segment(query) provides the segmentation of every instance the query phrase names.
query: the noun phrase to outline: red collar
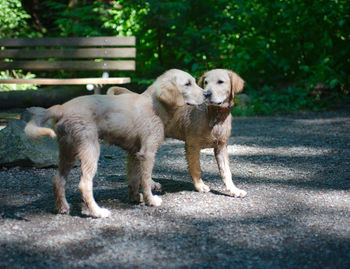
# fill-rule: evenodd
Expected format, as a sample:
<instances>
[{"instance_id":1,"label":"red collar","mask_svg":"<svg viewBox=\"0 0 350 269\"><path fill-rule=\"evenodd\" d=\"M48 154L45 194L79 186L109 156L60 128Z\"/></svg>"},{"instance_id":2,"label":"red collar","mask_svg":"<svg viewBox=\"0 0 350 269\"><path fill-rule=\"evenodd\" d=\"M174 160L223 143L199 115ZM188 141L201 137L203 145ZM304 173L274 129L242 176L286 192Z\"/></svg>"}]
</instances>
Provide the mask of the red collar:
<instances>
[{"instance_id":1,"label":"red collar","mask_svg":"<svg viewBox=\"0 0 350 269\"><path fill-rule=\"evenodd\" d=\"M214 115L213 119L210 121L209 126L212 127L219 121L224 117L226 116L221 114L228 113L229 113L232 108L232 106L227 106L229 107L218 107L216 111L216 115Z\"/></svg>"},{"instance_id":2,"label":"red collar","mask_svg":"<svg viewBox=\"0 0 350 269\"><path fill-rule=\"evenodd\" d=\"M222 113L229 112L232 108L232 106L228 106L228 107L219 108L218 111L218 112Z\"/></svg>"}]
</instances>

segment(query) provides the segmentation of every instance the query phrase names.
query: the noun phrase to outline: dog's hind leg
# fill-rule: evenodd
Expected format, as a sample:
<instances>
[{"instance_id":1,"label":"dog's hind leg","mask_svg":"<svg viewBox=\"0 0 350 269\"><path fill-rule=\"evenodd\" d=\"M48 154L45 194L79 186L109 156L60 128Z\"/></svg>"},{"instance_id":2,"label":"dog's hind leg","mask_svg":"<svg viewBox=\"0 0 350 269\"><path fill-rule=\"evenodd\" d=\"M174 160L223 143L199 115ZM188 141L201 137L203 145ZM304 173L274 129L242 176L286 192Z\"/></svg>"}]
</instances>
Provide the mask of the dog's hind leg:
<instances>
[{"instance_id":1,"label":"dog's hind leg","mask_svg":"<svg viewBox=\"0 0 350 269\"><path fill-rule=\"evenodd\" d=\"M98 160L100 152L100 147L98 141L97 136L92 139L86 136L84 136L85 141L80 144L78 151L79 157L81 161L81 166L82 174L79 185L79 189L81 193L84 202L88 209L88 214L93 217L97 218L101 218L110 216L110 211L107 209L99 207L94 198L93 193L93 179L95 175L97 170Z\"/></svg>"},{"instance_id":2,"label":"dog's hind leg","mask_svg":"<svg viewBox=\"0 0 350 269\"><path fill-rule=\"evenodd\" d=\"M74 150L71 144L66 143L63 139L59 139L59 164L58 171L54 179L54 193L56 201L56 211L61 214L69 214L69 205L66 199L65 189L66 181L71 170L76 160Z\"/></svg>"},{"instance_id":3,"label":"dog's hind leg","mask_svg":"<svg viewBox=\"0 0 350 269\"><path fill-rule=\"evenodd\" d=\"M140 151L136 154L137 158L140 163L141 173L141 184L143 193L143 197L146 204L146 205L155 206L160 206L162 202L162 199L158 196L152 194L152 177L151 179L153 169L156 149L155 150L147 150L147 147L142 147ZM151 145L150 149L153 147Z\"/></svg>"},{"instance_id":4,"label":"dog's hind leg","mask_svg":"<svg viewBox=\"0 0 350 269\"><path fill-rule=\"evenodd\" d=\"M138 203L142 202L143 199L141 193L140 195L139 190L141 179L141 169L139 160L138 160L134 154L130 153L128 153L127 162L127 177L129 193L129 201Z\"/></svg>"}]
</instances>

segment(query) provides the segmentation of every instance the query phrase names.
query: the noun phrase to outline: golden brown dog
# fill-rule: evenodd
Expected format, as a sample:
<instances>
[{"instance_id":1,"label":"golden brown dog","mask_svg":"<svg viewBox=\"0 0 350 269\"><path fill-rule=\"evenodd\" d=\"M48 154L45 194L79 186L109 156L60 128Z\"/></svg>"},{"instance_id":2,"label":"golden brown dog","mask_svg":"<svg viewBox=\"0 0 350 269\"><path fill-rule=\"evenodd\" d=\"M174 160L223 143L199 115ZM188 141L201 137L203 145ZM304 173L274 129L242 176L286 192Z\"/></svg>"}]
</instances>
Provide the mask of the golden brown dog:
<instances>
[{"instance_id":1,"label":"golden brown dog","mask_svg":"<svg viewBox=\"0 0 350 269\"><path fill-rule=\"evenodd\" d=\"M204 94L207 100L207 104L203 104L197 107L193 106L154 106L156 109L156 114L160 117L164 124L166 137L176 138L185 141L185 148L189 172L191 176L196 190L200 192L206 192L210 191L209 187L205 184L201 178L200 159L200 150L206 148L214 148L214 152L222 179L231 195L235 197L242 197L246 196L246 191L240 189L235 186L232 180L232 175L230 170L228 153L227 148L228 140L231 133L231 125L232 117L230 111L234 104L234 94L242 91L244 86L244 81L239 75L232 71L224 69L214 69L202 75L198 83L204 90ZM108 92L109 95L132 93L125 88L113 87ZM142 95L153 98L153 90L150 86Z\"/></svg>"},{"instance_id":2,"label":"golden brown dog","mask_svg":"<svg viewBox=\"0 0 350 269\"><path fill-rule=\"evenodd\" d=\"M99 138L111 144L117 145L124 149L128 152L128 177L129 183L132 187L129 191L130 200L140 201L138 190L141 183L145 204L158 207L162 201L160 197L152 195L151 187L152 181L151 176L156 152L164 140L164 126L159 116L155 114L154 102L151 101L155 99L157 104L176 106L182 106L186 103L197 105L204 101L202 89L197 86L193 77L187 73L180 70L173 69L163 73L151 86L153 90L152 99L142 95L133 96L129 94L114 96L96 95L79 97L71 100L62 105L53 106L42 112L35 113L31 121L26 125L25 132L30 138L37 138L47 135L57 138L59 146L59 168L54 180L54 190L56 201L56 208L59 213L69 213L69 207L65 194L65 185L69 173L77 158L81 161L82 174L79 185L83 200L87 207L92 217L106 217L110 215L109 210L99 207L93 196L93 178L96 172L100 150ZM55 130L41 126L50 119L54 119L55 123Z\"/></svg>"}]
</instances>

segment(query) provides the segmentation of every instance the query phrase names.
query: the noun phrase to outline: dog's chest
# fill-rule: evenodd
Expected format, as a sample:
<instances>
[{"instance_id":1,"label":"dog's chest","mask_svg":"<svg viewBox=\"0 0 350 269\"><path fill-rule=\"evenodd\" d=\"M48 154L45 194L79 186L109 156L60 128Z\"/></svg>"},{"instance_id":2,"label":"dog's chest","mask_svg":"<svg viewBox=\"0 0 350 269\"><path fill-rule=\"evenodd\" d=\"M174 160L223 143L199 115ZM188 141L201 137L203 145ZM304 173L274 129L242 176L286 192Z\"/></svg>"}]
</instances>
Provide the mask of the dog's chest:
<instances>
[{"instance_id":1,"label":"dog's chest","mask_svg":"<svg viewBox=\"0 0 350 269\"><path fill-rule=\"evenodd\" d=\"M220 144L226 144L229 138L231 130L231 125L226 122L224 122L220 124L215 124L210 130L206 136L207 145L205 146L209 146L214 147Z\"/></svg>"}]
</instances>

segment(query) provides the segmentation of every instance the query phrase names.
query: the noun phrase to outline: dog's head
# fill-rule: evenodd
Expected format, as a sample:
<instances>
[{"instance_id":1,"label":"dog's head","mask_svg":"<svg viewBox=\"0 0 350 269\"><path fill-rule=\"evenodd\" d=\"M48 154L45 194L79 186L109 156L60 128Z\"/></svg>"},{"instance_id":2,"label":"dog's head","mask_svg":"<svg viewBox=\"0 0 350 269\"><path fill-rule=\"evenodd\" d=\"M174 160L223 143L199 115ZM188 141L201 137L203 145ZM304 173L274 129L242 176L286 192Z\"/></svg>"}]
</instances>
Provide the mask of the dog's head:
<instances>
[{"instance_id":1,"label":"dog's head","mask_svg":"<svg viewBox=\"0 0 350 269\"><path fill-rule=\"evenodd\" d=\"M231 70L221 69L213 69L203 74L198 81L198 85L204 89L204 95L208 104L223 107L233 107L234 103L234 94L242 91L244 86L244 82L242 78L237 74Z\"/></svg>"},{"instance_id":2,"label":"dog's head","mask_svg":"<svg viewBox=\"0 0 350 269\"><path fill-rule=\"evenodd\" d=\"M163 103L169 106L184 106L185 104L192 105L199 105L204 102L204 98L203 89L197 85L195 79L191 75L186 72L176 69L172 69L167 71L162 75L154 82L155 94L158 100Z\"/></svg>"}]
</instances>

